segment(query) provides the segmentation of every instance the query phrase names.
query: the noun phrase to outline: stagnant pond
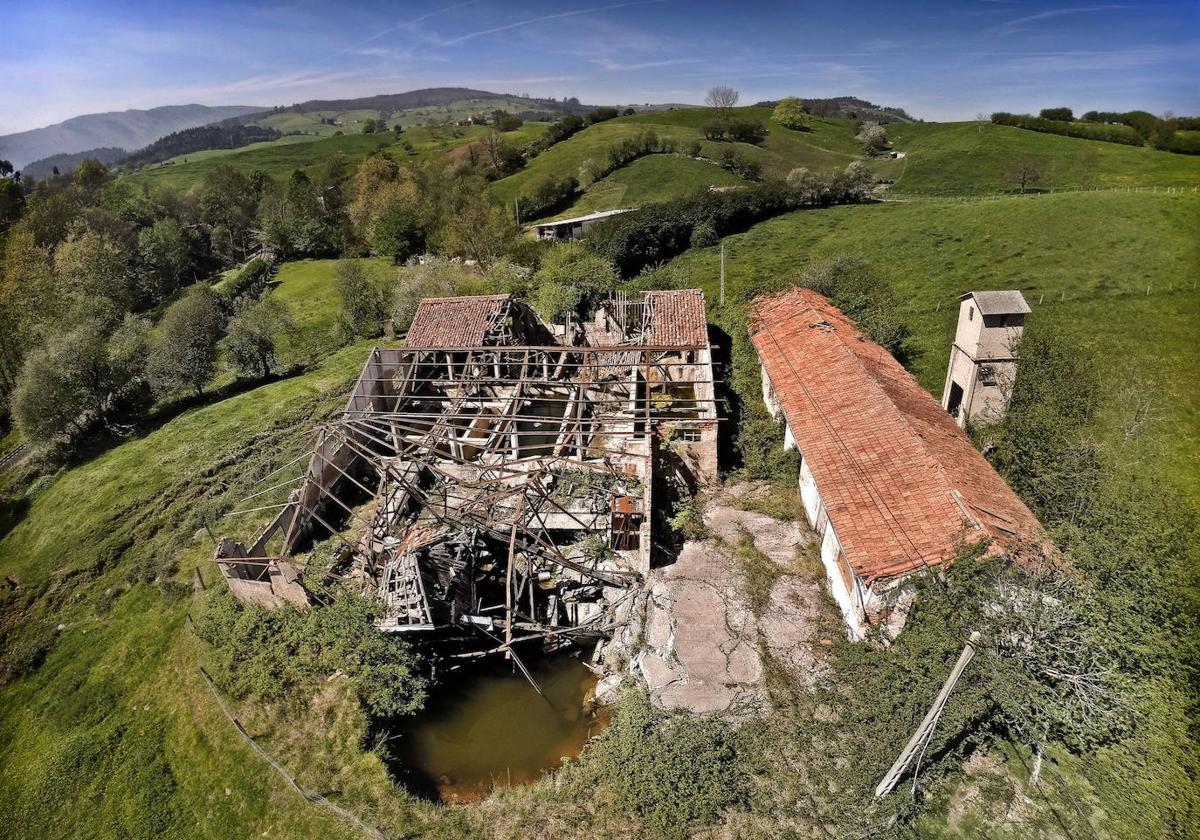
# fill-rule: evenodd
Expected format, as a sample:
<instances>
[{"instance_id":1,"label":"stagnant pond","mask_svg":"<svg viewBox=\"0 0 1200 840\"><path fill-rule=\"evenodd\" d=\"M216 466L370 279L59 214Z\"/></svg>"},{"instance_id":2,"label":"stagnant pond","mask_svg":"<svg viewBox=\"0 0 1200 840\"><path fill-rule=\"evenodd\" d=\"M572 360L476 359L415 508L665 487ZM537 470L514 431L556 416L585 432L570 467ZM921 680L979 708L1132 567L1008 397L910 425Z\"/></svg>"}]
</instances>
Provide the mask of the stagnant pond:
<instances>
[{"instance_id":1,"label":"stagnant pond","mask_svg":"<svg viewBox=\"0 0 1200 840\"><path fill-rule=\"evenodd\" d=\"M577 756L588 739L607 723L603 711L596 713L585 710L585 700L595 686L596 678L574 655L560 654L524 660L545 696L541 697L514 665L498 656L448 675L431 692L423 712L398 722L390 730L397 736L390 742L391 770L414 794L444 802L468 802L484 798L496 787L528 783L561 764L563 758Z\"/></svg>"}]
</instances>

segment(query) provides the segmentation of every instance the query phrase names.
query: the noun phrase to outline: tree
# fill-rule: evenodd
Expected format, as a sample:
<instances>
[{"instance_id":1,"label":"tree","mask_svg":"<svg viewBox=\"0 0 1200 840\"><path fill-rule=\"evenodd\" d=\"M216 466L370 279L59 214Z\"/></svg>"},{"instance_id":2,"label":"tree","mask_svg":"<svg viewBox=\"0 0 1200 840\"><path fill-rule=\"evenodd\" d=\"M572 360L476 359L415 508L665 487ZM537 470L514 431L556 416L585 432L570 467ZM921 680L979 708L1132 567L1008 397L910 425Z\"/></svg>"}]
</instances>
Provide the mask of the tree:
<instances>
[{"instance_id":1,"label":"tree","mask_svg":"<svg viewBox=\"0 0 1200 840\"><path fill-rule=\"evenodd\" d=\"M427 297L443 297L459 294L463 281L464 273L462 268L445 260L435 259L409 269L404 282L395 284L392 303L392 318L397 332L406 331L410 325L420 300Z\"/></svg>"},{"instance_id":2,"label":"tree","mask_svg":"<svg viewBox=\"0 0 1200 840\"><path fill-rule=\"evenodd\" d=\"M497 131L492 130L480 142L491 163L496 177L501 177L521 169L524 165L524 160L518 148Z\"/></svg>"},{"instance_id":3,"label":"tree","mask_svg":"<svg viewBox=\"0 0 1200 840\"><path fill-rule=\"evenodd\" d=\"M602 293L617 287L619 280L611 263L576 242L556 244L543 258L541 266L533 277L535 288L531 301L535 309L547 320L556 321L569 313L586 314L581 307L590 307Z\"/></svg>"},{"instance_id":4,"label":"tree","mask_svg":"<svg viewBox=\"0 0 1200 840\"><path fill-rule=\"evenodd\" d=\"M0 179L0 234L5 231L20 218L24 203L24 196L18 183L12 179Z\"/></svg>"},{"instance_id":5,"label":"tree","mask_svg":"<svg viewBox=\"0 0 1200 840\"><path fill-rule=\"evenodd\" d=\"M14 168L11 162L4 159L0 159L0 178L7 178L14 173Z\"/></svg>"},{"instance_id":6,"label":"tree","mask_svg":"<svg viewBox=\"0 0 1200 840\"><path fill-rule=\"evenodd\" d=\"M881 153L888 148L889 142L885 130L882 125L872 122L865 122L861 127L855 138L863 143L867 153L873 155Z\"/></svg>"},{"instance_id":7,"label":"tree","mask_svg":"<svg viewBox=\"0 0 1200 840\"><path fill-rule=\"evenodd\" d=\"M1039 114L1040 118L1049 120L1062 121L1073 121L1074 117L1072 109L1065 107L1052 108L1042 109Z\"/></svg>"},{"instance_id":8,"label":"tree","mask_svg":"<svg viewBox=\"0 0 1200 840\"><path fill-rule=\"evenodd\" d=\"M804 128L807 122L807 112L802 100L796 97L785 97L777 103L772 115L772 119L784 127L796 130Z\"/></svg>"},{"instance_id":9,"label":"tree","mask_svg":"<svg viewBox=\"0 0 1200 840\"><path fill-rule=\"evenodd\" d=\"M144 292L151 302L157 302L171 295L181 284L187 271L191 266L190 248L185 232L179 222L173 218L166 218L155 222L151 227L141 229L138 236L138 253L142 268Z\"/></svg>"},{"instance_id":10,"label":"tree","mask_svg":"<svg viewBox=\"0 0 1200 840\"><path fill-rule=\"evenodd\" d=\"M225 266L244 261L254 242L253 229L258 201L261 195L264 175L257 173L261 178L252 178L225 163L218 166L206 176L200 188L199 203L201 220L209 226L210 239L213 251Z\"/></svg>"},{"instance_id":11,"label":"tree","mask_svg":"<svg viewBox=\"0 0 1200 840\"><path fill-rule=\"evenodd\" d=\"M109 301L117 312L124 312L131 308L135 299L135 291L129 271L130 256L120 242L104 234L87 229L75 233L59 245L54 254L55 270L64 291L89 305L94 305L97 297Z\"/></svg>"},{"instance_id":12,"label":"tree","mask_svg":"<svg viewBox=\"0 0 1200 840\"><path fill-rule=\"evenodd\" d=\"M273 295L268 294L259 300L245 304L229 322L223 344L241 375L256 378L264 378L270 374L276 362L276 349L278 338L293 331L293 323L287 306Z\"/></svg>"},{"instance_id":13,"label":"tree","mask_svg":"<svg viewBox=\"0 0 1200 840\"><path fill-rule=\"evenodd\" d=\"M105 182L109 175L108 169L99 160L92 158L85 158L78 166L74 173L75 182L86 190L94 190Z\"/></svg>"},{"instance_id":14,"label":"tree","mask_svg":"<svg viewBox=\"0 0 1200 840\"><path fill-rule=\"evenodd\" d=\"M1046 175L1045 165L1041 159L1031 155L1019 155L1009 160L1005 166L1002 175L1004 181L1014 187L1018 188L1021 193L1025 192L1027 188L1036 187L1042 184Z\"/></svg>"},{"instance_id":15,"label":"tree","mask_svg":"<svg viewBox=\"0 0 1200 840\"><path fill-rule=\"evenodd\" d=\"M372 252L379 255L391 257L395 263L400 264L425 251L426 234L420 218L417 213L411 206L397 202L388 207L374 222L370 242Z\"/></svg>"},{"instance_id":16,"label":"tree","mask_svg":"<svg viewBox=\"0 0 1200 840\"><path fill-rule=\"evenodd\" d=\"M161 395L186 387L192 388L198 396L202 396L204 387L216 371L217 345L222 335L224 316L217 296L208 286L201 284L193 288L183 297L168 308L158 327L158 334L148 360L147 368L150 379L157 393Z\"/></svg>"},{"instance_id":17,"label":"tree","mask_svg":"<svg viewBox=\"0 0 1200 840\"><path fill-rule=\"evenodd\" d=\"M720 111L726 111L734 107L737 103L739 99L739 93L731 87L720 85L710 88L705 98L705 104Z\"/></svg>"},{"instance_id":18,"label":"tree","mask_svg":"<svg viewBox=\"0 0 1200 840\"><path fill-rule=\"evenodd\" d=\"M87 319L71 330L53 335L46 343L29 354L12 398L13 415L24 437L40 447L77 439L97 423L107 426L121 397L140 376L144 359L145 323L130 316L111 338L107 338L100 319Z\"/></svg>"},{"instance_id":19,"label":"tree","mask_svg":"<svg viewBox=\"0 0 1200 840\"><path fill-rule=\"evenodd\" d=\"M485 270L511 250L519 239L520 232L511 214L503 207L490 203L470 180L461 180L452 187L442 221L436 235L443 252L474 260Z\"/></svg>"},{"instance_id":20,"label":"tree","mask_svg":"<svg viewBox=\"0 0 1200 840\"><path fill-rule=\"evenodd\" d=\"M523 125L523 121L519 116L503 111L497 111L493 116L493 124L496 130L500 132L509 132L517 130Z\"/></svg>"},{"instance_id":21,"label":"tree","mask_svg":"<svg viewBox=\"0 0 1200 840\"><path fill-rule=\"evenodd\" d=\"M788 174L786 180L788 187L795 191L799 202L803 204L819 205L825 203L830 193L830 185L827 180L803 167L792 169Z\"/></svg>"},{"instance_id":22,"label":"tree","mask_svg":"<svg viewBox=\"0 0 1200 840\"><path fill-rule=\"evenodd\" d=\"M370 277L361 261L349 259L338 260L335 275L335 285L341 304L342 321L352 334L370 337L377 336L382 332L383 322L387 319L390 300L386 282Z\"/></svg>"}]
</instances>

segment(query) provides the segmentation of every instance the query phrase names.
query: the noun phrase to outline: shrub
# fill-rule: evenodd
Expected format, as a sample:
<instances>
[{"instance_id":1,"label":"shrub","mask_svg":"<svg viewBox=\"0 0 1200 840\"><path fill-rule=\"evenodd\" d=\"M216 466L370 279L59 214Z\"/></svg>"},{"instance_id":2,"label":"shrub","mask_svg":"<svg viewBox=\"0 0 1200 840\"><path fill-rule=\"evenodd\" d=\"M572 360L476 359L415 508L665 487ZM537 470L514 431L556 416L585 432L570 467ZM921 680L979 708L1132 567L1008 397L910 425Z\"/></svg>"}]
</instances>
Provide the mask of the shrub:
<instances>
[{"instance_id":1,"label":"shrub","mask_svg":"<svg viewBox=\"0 0 1200 840\"><path fill-rule=\"evenodd\" d=\"M592 125L615 118L619 115L617 109L612 107L599 107L591 111L587 116L588 125Z\"/></svg>"},{"instance_id":2,"label":"shrub","mask_svg":"<svg viewBox=\"0 0 1200 840\"><path fill-rule=\"evenodd\" d=\"M426 234L418 212L405 202L396 202L383 211L375 221L372 232L371 243L372 252L379 255L391 257L395 263L402 263L424 251L426 244Z\"/></svg>"},{"instance_id":3,"label":"shrub","mask_svg":"<svg viewBox=\"0 0 1200 840\"><path fill-rule=\"evenodd\" d=\"M991 115L991 121L995 124L1012 126L1029 130L1066 136L1137 146L1143 145L1144 137L1137 129L1129 125L1113 125L1095 122L1071 122L1047 119L1025 115L1016 115L1003 112L998 112ZM1125 118L1129 115L1113 115Z\"/></svg>"},{"instance_id":4,"label":"shrub","mask_svg":"<svg viewBox=\"0 0 1200 840\"><path fill-rule=\"evenodd\" d=\"M643 693L630 693L616 707L612 723L592 745L587 760L570 766L566 772L568 788L576 798L594 797L597 788L609 794L618 808L641 821L648 837L687 838L694 826L714 822L724 810L745 802L749 794L748 745L728 723L716 717L697 717L683 712L665 713L656 711Z\"/></svg>"},{"instance_id":5,"label":"shrub","mask_svg":"<svg viewBox=\"0 0 1200 840\"><path fill-rule=\"evenodd\" d=\"M765 126L760 120L736 119L729 121L726 132L729 138L734 141L756 144L764 140L768 132Z\"/></svg>"},{"instance_id":6,"label":"shrub","mask_svg":"<svg viewBox=\"0 0 1200 840\"><path fill-rule=\"evenodd\" d=\"M570 176L559 177L552 173L547 173L533 183L529 191L523 194L519 200L521 219L534 219L552 212L567 203L579 188L579 180Z\"/></svg>"},{"instance_id":7,"label":"shrub","mask_svg":"<svg viewBox=\"0 0 1200 840\"><path fill-rule=\"evenodd\" d=\"M758 180L761 175L762 165L759 161L754 160L732 148L722 149L720 164L722 168L733 173L746 180Z\"/></svg>"},{"instance_id":8,"label":"shrub","mask_svg":"<svg viewBox=\"0 0 1200 840\"><path fill-rule=\"evenodd\" d=\"M1072 109L1065 107L1052 108L1042 109L1039 114L1040 119L1059 121L1073 121L1074 117Z\"/></svg>"},{"instance_id":9,"label":"shrub","mask_svg":"<svg viewBox=\"0 0 1200 840\"><path fill-rule=\"evenodd\" d=\"M900 303L887 280L870 265L860 258L852 256L841 256L834 259L811 264L802 272L800 284L826 296L861 328L864 333L903 362L911 356L906 345L911 334L908 326L898 315Z\"/></svg>"},{"instance_id":10,"label":"shrub","mask_svg":"<svg viewBox=\"0 0 1200 840\"><path fill-rule=\"evenodd\" d=\"M211 647L213 678L235 698L299 705L308 701L323 679L339 670L347 674L365 708L374 716L388 717L419 710L425 701L427 681L420 656L395 634L382 634L373 624L381 606L337 588L329 604L305 611L290 606L273 609L241 605L223 588L213 588L205 597L195 619L196 634Z\"/></svg>"}]
</instances>

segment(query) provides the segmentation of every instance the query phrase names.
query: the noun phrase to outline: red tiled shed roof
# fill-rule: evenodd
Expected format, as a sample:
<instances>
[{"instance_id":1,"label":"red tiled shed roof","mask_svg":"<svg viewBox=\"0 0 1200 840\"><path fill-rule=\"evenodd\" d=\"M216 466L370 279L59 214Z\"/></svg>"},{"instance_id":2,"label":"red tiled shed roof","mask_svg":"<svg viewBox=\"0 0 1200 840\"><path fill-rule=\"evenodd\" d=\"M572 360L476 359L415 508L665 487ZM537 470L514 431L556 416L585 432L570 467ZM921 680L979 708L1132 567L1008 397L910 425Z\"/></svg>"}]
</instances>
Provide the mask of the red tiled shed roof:
<instances>
[{"instance_id":1,"label":"red tiled shed roof","mask_svg":"<svg viewBox=\"0 0 1200 840\"><path fill-rule=\"evenodd\" d=\"M708 336L703 291L698 289L648 291L645 296L648 324L645 333L645 344L674 347L708 346Z\"/></svg>"},{"instance_id":2,"label":"red tiled shed roof","mask_svg":"<svg viewBox=\"0 0 1200 840\"><path fill-rule=\"evenodd\" d=\"M489 330L510 299L510 295L490 295L422 299L417 308L405 339L405 347L437 347L480 346L485 344Z\"/></svg>"},{"instance_id":3,"label":"red tiled shed roof","mask_svg":"<svg viewBox=\"0 0 1200 840\"><path fill-rule=\"evenodd\" d=\"M888 352L862 335L853 322L821 295L805 289L793 289L754 302L749 330L800 450L811 470L848 563L865 582L896 576L920 567L952 561L958 545L988 536L996 540L994 551L1019 539L1044 547L1046 537L1037 519L975 448L961 428Z\"/></svg>"}]
</instances>

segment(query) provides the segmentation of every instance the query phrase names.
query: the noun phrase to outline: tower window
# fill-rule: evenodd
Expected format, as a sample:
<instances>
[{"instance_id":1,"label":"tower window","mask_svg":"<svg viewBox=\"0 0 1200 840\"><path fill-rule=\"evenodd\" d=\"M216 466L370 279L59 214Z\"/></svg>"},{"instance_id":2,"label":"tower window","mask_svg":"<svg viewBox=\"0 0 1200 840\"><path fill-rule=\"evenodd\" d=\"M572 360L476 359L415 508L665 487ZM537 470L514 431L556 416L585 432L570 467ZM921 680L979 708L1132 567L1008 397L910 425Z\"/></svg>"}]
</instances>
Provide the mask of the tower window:
<instances>
[{"instance_id":1,"label":"tower window","mask_svg":"<svg viewBox=\"0 0 1200 840\"><path fill-rule=\"evenodd\" d=\"M973 305L969 307L968 319L969 321L973 321L974 309Z\"/></svg>"}]
</instances>

